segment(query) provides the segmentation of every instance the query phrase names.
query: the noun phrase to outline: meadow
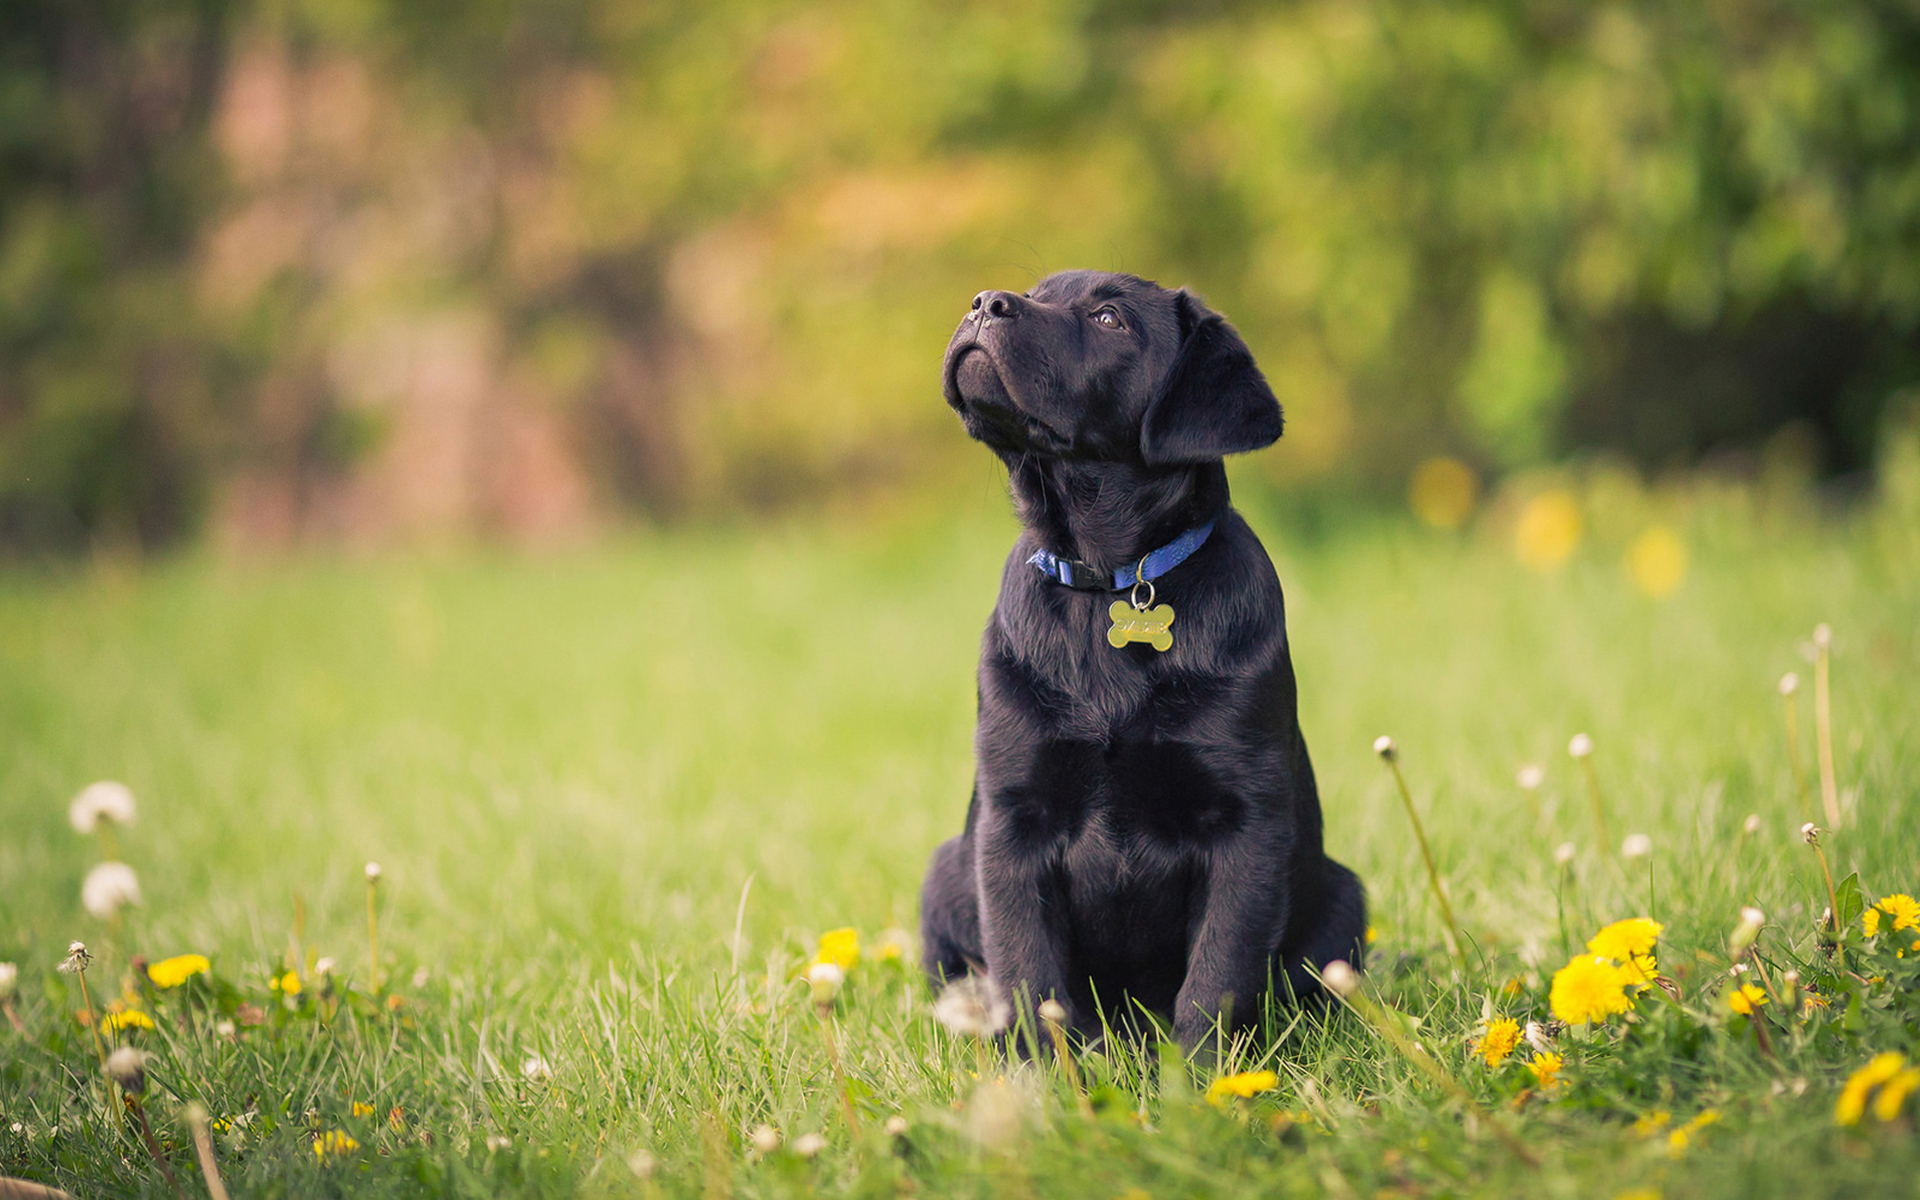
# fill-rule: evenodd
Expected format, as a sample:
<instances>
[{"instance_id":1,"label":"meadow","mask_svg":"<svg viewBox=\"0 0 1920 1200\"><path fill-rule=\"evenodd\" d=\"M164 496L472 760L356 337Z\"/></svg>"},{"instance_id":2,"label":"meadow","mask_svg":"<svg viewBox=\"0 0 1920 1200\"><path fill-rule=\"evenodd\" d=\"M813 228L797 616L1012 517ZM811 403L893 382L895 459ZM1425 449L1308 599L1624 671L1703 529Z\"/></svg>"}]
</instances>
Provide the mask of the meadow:
<instances>
[{"instance_id":1,"label":"meadow","mask_svg":"<svg viewBox=\"0 0 1920 1200\"><path fill-rule=\"evenodd\" d=\"M999 481L946 502L749 527L652 532L530 556L468 548L408 557L177 560L0 573L0 958L20 968L0 1031L0 1170L89 1197L155 1195L204 1193L187 1105L210 1115L212 1156L232 1196L1239 1196L1865 1197L1909 1192L1920 1166L1914 1107L1887 1071L1855 1123L1836 1118L1850 1078L1883 1051L1920 1057L1919 955L1902 958L1892 909L1868 937L1867 904L1920 889L1920 514L1909 501L1826 509L1808 495L1696 480L1653 492L1601 471L1574 479L1579 543L1549 571L1520 562L1501 502L1455 533L1383 511L1321 525L1250 489L1241 501L1279 566L1331 851L1368 883L1374 931L1361 1006L1317 1019L1270 1007L1259 1030L1203 1066L1144 1042L1077 1056L1080 1091L1055 1056L1009 1063L940 1024L913 961L917 887L929 850L961 824L969 784L973 659L1013 527ZM1548 1022L1553 978L1610 921L1656 920L1659 985L1625 989L1629 1010L1499 1050L1495 1022ZM104 919L82 908L81 882L107 850L69 825L69 798L97 779L124 780L139 801L136 821L109 829L143 896ZM1836 826L1822 811L1809 638L1830 625ZM1397 786L1372 747L1389 733L1465 937L1453 956ZM1670 595L1647 596L1622 558L1654 523L1678 534L1686 569ZM846 927L860 939L838 994L816 1006L804 976L824 933ZM145 1091L131 1106L100 1070L109 1041L146 1050ZM133 976L132 956L205 955L209 968L168 989ZM1817 821L1844 924L1820 927L1831 894L1804 822ZM114 1007L145 1014L98 1040L83 1016ZM95 957L83 977L57 969L76 939ZM1766 914L1750 948L1735 934L1745 905ZM1221 1074L1241 1075L1246 1098L1207 1092ZM1797 783L1784 718L1792 705L1803 781ZM377 963L369 961L368 892L377 907Z\"/></svg>"}]
</instances>

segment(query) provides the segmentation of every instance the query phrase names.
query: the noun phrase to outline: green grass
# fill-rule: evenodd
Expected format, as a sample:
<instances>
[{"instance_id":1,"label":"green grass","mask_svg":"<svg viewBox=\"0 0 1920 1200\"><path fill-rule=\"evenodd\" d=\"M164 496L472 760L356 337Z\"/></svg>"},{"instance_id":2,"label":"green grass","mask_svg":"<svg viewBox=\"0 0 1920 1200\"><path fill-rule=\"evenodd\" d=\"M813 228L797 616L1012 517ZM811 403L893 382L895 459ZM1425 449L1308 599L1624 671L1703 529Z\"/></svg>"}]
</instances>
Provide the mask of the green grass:
<instances>
[{"instance_id":1,"label":"green grass","mask_svg":"<svg viewBox=\"0 0 1920 1200\"><path fill-rule=\"evenodd\" d=\"M233 1194L942 1195L1472 1195L1867 1196L1911 1185L1920 1157L1908 1118L1842 1131L1831 1119L1839 1084L1876 1049L1920 1049L1910 1005L1847 1023L1774 1020L1771 1057L1738 1021L1653 1016L1621 1042L1567 1038L1569 1088L1512 1106L1525 1072L1471 1060L1467 1041L1483 1012L1545 1017L1547 978L1605 920L1646 913L1667 924L1661 960L1697 1012L1707 1012L1738 905L1755 902L1773 917L1761 946L1772 969L1821 969L1811 933L1826 898L1790 781L1775 683L1818 620L1833 623L1836 771L1853 811L1828 844L1835 868L1876 894L1919 889L1920 520L1887 511L1840 519L1706 485L1661 500L1599 487L1586 494L1591 534L1566 569L1543 577L1517 565L1495 521L1464 538L1362 519L1315 541L1254 506L1286 586L1304 724L1319 774L1331 851L1367 880L1378 934L1371 988L1419 1022L1420 1040L1542 1160L1529 1167L1352 1015L1301 1023L1278 1011L1231 1062L1275 1068L1280 1089L1233 1113L1195 1102L1207 1076L1131 1046L1086 1061L1103 1112L1082 1122L1053 1066L1010 1071L1031 1122L1004 1145L979 1144L974 1052L932 1023L926 986L899 964L861 962L834 1017L867 1136L854 1140L799 971L822 930L915 928L918 878L933 844L960 827L969 782L973 661L1012 526L991 484L950 513L750 531L662 534L552 555L216 563L0 577L0 958L21 964L20 1037L0 1023L0 1169L96 1196L171 1193L141 1146L109 1112L71 978L53 970L73 937L95 946L94 994L117 992L128 954L210 953L218 977L260 1003L304 906L304 947L367 989L364 861L382 862L381 952L399 1010L284 1014L232 1043L171 1007L144 1042L155 1054L147 1108L188 1193L201 1193L179 1104L256 1117L218 1149ZM118 929L85 915L77 894L99 849L66 826L66 799L102 776L131 783L143 807L120 841L146 892ZM1370 742L1391 732L1473 948L1471 971L1453 977L1412 836ZM1684 530L1694 559L1683 588L1662 602L1637 595L1619 565L1622 543L1658 512ZM1624 871L1596 840L1566 739L1589 731L1614 835L1650 833L1653 857ZM1683 1120L1710 1106L1722 1114L1679 1158L1629 1126L1657 1108ZM818 1158L748 1152L758 1124L828 1137ZM308 1144L313 1126L350 1130L362 1149L322 1165ZM406 1136L350 1114L356 1100L406 1112ZM1537 814L1513 778L1526 761L1548 768ZM1580 849L1564 879L1551 856L1563 839ZM626 1164L641 1149L659 1164L644 1182ZM550 1081L522 1077L531 1055L551 1063ZM911 1122L903 1139L878 1132L894 1113ZM1810 687L1801 723L1812 756Z\"/></svg>"}]
</instances>

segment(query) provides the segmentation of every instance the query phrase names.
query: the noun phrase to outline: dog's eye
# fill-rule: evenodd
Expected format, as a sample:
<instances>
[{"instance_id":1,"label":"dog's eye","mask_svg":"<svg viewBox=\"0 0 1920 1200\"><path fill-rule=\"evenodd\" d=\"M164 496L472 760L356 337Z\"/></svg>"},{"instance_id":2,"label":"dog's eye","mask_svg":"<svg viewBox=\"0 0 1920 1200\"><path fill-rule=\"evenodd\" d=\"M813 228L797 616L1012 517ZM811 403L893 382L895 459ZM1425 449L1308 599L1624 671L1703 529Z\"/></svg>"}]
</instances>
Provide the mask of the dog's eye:
<instances>
[{"instance_id":1,"label":"dog's eye","mask_svg":"<svg viewBox=\"0 0 1920 1200\"><path fill-rule=\"evenodd\" d=\"M1104 327L1116 329L1121 326L1121 321L1116 309L1106 305L1091 314L1091 319Z\"/></svg>"}]
</instances>

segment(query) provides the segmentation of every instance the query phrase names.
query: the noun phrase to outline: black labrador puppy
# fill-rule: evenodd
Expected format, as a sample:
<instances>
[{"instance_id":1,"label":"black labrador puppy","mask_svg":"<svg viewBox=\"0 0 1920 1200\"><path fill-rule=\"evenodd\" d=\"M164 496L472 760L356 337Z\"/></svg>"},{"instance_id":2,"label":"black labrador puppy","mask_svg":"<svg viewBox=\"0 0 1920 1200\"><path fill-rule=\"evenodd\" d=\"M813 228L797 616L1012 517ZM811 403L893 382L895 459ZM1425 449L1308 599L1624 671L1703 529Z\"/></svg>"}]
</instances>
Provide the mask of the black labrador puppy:
<instances>
[{"instance_id":1,"label":"black labrador puppy","mask_svg":"<svg viewBox=\"0 0 1920 1200\"><path fill-rule=\"evenodd\" d=\"M945 395L969 433L1005 461L1024 530L1007 561L979 663L975 786L963 833L937 848L921 893L924 966L936 982L983 970L1028 1006L1053 997L1083 1035L1098 1032L1101 1004L1116 1018L1130 999L1171 1018L1178 1040L1193 1048L1224 1014L1233 1026L1249 1024L1277 977L1301 1000L1317 994L1316 971L1337 957L1359 964L1366 919L1363 890L1355 874L1323 854L1321 804L1301 731L1278 576L1256 535L1230 505L1222 456L1269 446L1282 432L1281 408L1237 331L1192 295L1127 275L1074 270L1049 276L1026 295L994 290L978 294L945 353Z\"/></svg>"}]
</instances>

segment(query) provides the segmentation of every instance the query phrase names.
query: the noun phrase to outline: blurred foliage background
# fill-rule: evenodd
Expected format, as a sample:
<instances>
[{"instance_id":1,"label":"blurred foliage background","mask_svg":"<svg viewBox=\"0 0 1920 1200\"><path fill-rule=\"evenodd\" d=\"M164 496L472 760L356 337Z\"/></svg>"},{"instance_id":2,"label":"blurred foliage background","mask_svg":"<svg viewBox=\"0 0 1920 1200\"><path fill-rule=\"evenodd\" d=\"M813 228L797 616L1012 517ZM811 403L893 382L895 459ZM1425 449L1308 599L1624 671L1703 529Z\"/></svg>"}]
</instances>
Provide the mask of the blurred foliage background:
<instances>
[{"instance_id":1,"label":"blurred foliage background","mask_svg":"<svg viewBox=\"0 0 1920 1200\"><path fill-rule=\"evenodd\" d=\"M937 358L972 293L1073 265L1121 269L1196 288L1242 327L1289 409L1289 437L1247 470L1296 495L1401 496L1417 463L1445 455L1482 477L1584 454L1619 459L1647 474L1700 465L1858 480L1920 364L1920 10L1896 0L1766 0L1593 4L1554 0L1162 4L1138 0L625 3L621 0L15 0L0 8L0 544L16 551L165 546L201 534L241 547L477 536L557 538L636 512L660 518L763 511L978 477L982 461L939 402ZM1427 472L1429 498L1463 486Z\"/></svg>"}]
</instances>

